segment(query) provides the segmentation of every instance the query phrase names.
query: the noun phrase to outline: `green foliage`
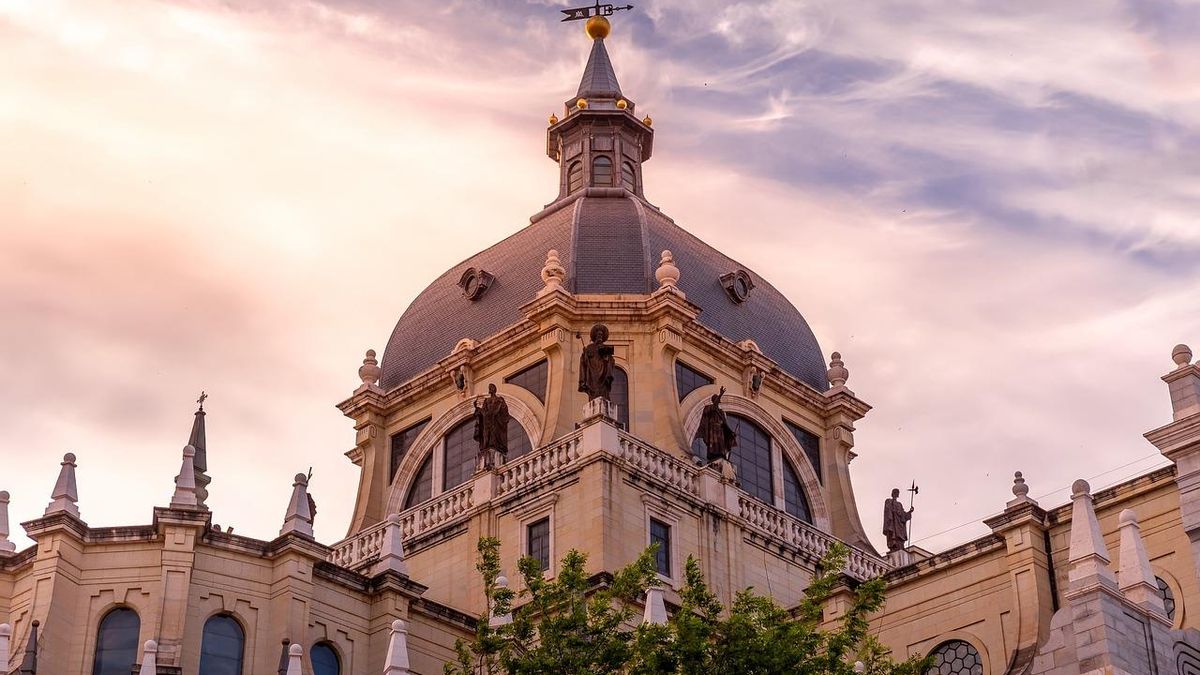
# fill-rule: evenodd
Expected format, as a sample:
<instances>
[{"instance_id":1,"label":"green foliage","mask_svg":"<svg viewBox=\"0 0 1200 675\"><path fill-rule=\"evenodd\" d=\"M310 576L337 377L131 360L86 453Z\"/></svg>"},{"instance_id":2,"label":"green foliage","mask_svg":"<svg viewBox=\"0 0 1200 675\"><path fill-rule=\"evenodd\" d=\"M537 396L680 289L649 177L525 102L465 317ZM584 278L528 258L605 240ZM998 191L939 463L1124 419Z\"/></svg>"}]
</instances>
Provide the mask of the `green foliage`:
<instances>
[{"instance_id":1,"label":"green foliage","mask_svg":"<svg viewBox=\"0 0 1200 675\"><path fill-rule=\"evenodd\" d=\"M630 675L854 675L854 661L863 661L867 675L920 675L928 666L927 660L894 661L887 649L869 634L869 616L883 607L886 587L882 579L867 580L856 588L844 614L833 628L823 628L823 607L836 588L849 551L842 545L833 546L822 561L799 606L790 612L749 588L738 593L727 610L706 583L697 560L690 556L686 562L679 609L666 625L638 625L635 606L646 589L658 584L654 561L655 546L648 549L632 564L618 571L607 584L593 584L586 574L586 555L574 550L565 554L555 579L547 582L536 559L524 558L518 564L525 585L520 597L529 599L513 613L513 622L490 628L488 619L511 613L516 594L495 584L499 574L499 542L492 537L479 540L479 569L492 612L481 618L474 642L457 644L458 659L444 667L446 675L597 675L619 673Z\"/></svg>"}]
</instances>

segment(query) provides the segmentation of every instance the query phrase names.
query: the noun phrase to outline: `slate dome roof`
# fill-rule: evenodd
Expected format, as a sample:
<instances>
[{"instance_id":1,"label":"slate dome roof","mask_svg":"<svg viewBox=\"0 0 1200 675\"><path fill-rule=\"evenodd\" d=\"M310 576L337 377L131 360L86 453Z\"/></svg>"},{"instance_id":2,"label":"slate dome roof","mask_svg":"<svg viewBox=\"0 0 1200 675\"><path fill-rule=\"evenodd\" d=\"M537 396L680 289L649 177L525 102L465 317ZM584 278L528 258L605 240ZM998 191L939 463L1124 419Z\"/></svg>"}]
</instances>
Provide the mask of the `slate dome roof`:
<instances>
[{"instance_id":1,"label":"slate dome roof","mask_svg":"<svg viewBox=\"0 0 1200 675\"><path fill-rule=\"evenodd\" d=\"M671 249L681 274L678 286L701 311L697 322L734 342L753 338L764 354L788 373L822 392L828 388L824 356L807 322L786 297L752 271L687 232L652 206L633 196L611 196L589 189L586 194L537 217L529 226L447 270L416 297L398 321L383 355L381 386L390 390L426 370L448 355L462 338L483 340L524 319L519 308L532 300L543 285L540 275L548 250L556 249L567 272L566 289L577 294L606 293L648 294L659 288L654 276L662 250ZM459 282L465 271L473 266L496 276L484 294L474 302L464 296ZM745 269L755 285L744 303L736 303L726 292L720 276Z\"/></svg>"}]
</instances>

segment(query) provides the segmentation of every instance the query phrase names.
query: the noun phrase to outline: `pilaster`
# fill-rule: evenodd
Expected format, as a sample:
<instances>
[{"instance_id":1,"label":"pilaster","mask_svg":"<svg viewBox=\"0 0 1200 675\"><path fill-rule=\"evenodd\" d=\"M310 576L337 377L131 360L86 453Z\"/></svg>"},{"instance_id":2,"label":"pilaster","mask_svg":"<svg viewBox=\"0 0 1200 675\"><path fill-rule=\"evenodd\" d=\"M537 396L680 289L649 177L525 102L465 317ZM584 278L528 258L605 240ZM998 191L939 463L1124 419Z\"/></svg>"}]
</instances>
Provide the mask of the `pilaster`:
<instances>
[{"instance_id":1,"label":"pilaster","mask_svg":"<svg viewBox=\"0 0 1200 675\"><path fill-rule=\"evenodd\" d=\"M1008 503L1004 513L984 521L994 533L1004 537L1006 548L1006 562L1012 595L1014 621L1006 625L1013 648L1008 661L1008 672L1024 672L1038 652L1038 646L1047 640L1054 611L1049 554L1046 544L1047 514L1037 503L1023 494ZM1027 490L1022 481L1017 486Z\"/></svg>"},{"instance_id":2,"label":"pilaster","mask_svg":"<svg viewBox=\"0 0 1200 675\"><path fill-rule=\"evenodd\" d=\"M161 601L160 622L156 632L150 633L158 635L156 661L158 666L182 668L182 655L196 547L204 532L210 527L211 517L208 511L155 508L154 513L154 525L163 541L161 556L161 572L159 594Z\"/></svg>"}]
</instances>

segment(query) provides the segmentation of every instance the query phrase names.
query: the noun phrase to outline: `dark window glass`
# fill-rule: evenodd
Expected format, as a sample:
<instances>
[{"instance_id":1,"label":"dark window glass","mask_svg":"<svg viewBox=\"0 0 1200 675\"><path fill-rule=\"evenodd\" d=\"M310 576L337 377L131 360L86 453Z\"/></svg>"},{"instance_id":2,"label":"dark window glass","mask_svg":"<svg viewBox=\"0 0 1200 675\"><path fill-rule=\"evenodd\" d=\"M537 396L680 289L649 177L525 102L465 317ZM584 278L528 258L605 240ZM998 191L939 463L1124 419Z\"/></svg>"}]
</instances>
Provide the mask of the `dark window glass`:
<instances>
[{"instance_id":1,"label":"dark window glass","mask_svg":"<svg viewBox=\"0 0 1200 675\"><path fill-rule=\"evenodd\" d=\"M1172 591L1167 583L1161 578L1156 576L1155 578L1159 593L1163 601L1168 618L1173 622L1176 614L1176 602Z\"/></svg>"},{"instance_id":2,"label":"dark window glass","mask_svg":"<svg viewBox=\"0 0 1200 675\"><path fill-rule=\"evenodd\" d=\"M505 460L509 461L513 460L531 451L532 445L530 440L521 424L514 418L510 417L507 428L508 432L508 450Z\"/></svg>"},{"instance_id":3,"label":"dark window glass","mask_svg":"<svg viewBox=\"0 0 1200 675\"><path fill-rule=\"evenodd\" d=\"M622 163L622 183L624 187L631 191L636 191L636 175L634 167L632 163L627 161Z\"/></svg>"},{"instance_id":4,"label":"dark window glass","mask_svg":"<svg viewBox=\"0 0 1200 675\"><path fill-rule=\"evenodd\" d=\"M629 382L627 374L624 370L618 367L614 367L612 387L610 393L610 401L617 405L617 411L618 421L624 429L628 430L630 417L629 406Z\"/></svg>"},{"instance_id":5,"label":"dark window glass","mask_svg":"<svg viewBox=\"0 0 1200 675\"><path fill-rule=\"evenodd\" d=\"M770 436L749 419L736 415L728 414L728 422L737 434L738 443L732 453L732 460L736 469L740 487L751 495L768 504L774 504L771 459L771 441Z\"/></svg>"},{"instance_id":6,"label":"dark window glass","mask_svg":"<svg viewBox=\"0 0 1200 675\"><path fill-rule=\"evenodd\" d=\"M820 449L820 440L818 436L784 419L785 424L802 448L819 481L823 482L822 467Z\"/></svg>"},{"instance_id":7,"label":"dark window glass","mask_svg":"<svg viewBox=\"0 0 1200 675\"><path fill-rule=\"evenodd\" d=\"M473 474L478 454L478 443L474 438L474 418L468 418L451 429L444 437L444 467L443 490L449 490L463 483Z\"/></svg>"},{"instance_id":8,"label":"dark window glass","mask_svg":"<svg viewBox=\"0 0 1200 675\"><path fill-rule=\"evenodd\" d=\"M527 526L527 548L526 555L539 561L543 570L548 569L550 564L550 523L548 517L539 520Z\"/></svg>"},{"instance_id":9,"label":"dark window glass","mask_svg":"<svg viewBox=\"0 0 1200 675\"><path fill-rule=\"evenodd\" d=\"M582 187L583 182L582 163L578 161L571 163L568 169L568 193L573 193Z\"/></svg>"},{"instance_id":10,"label":"dark window glass","mask_svg":"<svg viewBox=\"0 0 1200 675\"><path fill-rule=\"evenodd\" d=\"M311 650L311 660L313 675L340 675L340 661L338 655L330 644L322 642L314 645Z\"/></svg>"},{"instance_id":11,"label":"dark window glass","mask_svg":"<svg viewBox=\"0 0 1200 675\"><path fill-rule=\"evenodd\" d=\"M982 660L978 652L970 643L960 640L951 640L940 645L930 654L933 658L933 665L926 671L926 675L983 675Z\"/></svg>"},{"instance_id":12,"label":"dark window glass","mask_svg":"<svg viewBox=\"0 0 1200 675\"><path fill-rule=\"evenodd\" d=\"M788 460L784 459L783 463L784 473L784 486L785 510L790 514L808 523L812 523L810 507L802 484L796 472Z\"/></svg>"},{"instance_id":13,"label":"dark window glass","mask_svg":"<svg viewBox=\"0 0 1200 675\"><path fill-rule=\"evenodd\" d=\"M128 608L116 608L106 614L99 624L93 670L93 675L130 675L139 655L140 620L136 612Z\"/></svg>"},{"instance_id":14,"label":"dark window glass","mask_svg":"<svg viewBox=\"0 0 1200 675\"><path fill-rule=\"evenodd\" d=\"M680 361L675 361L675 371L676 383L679 400L681 401L690 393L701 387L713 384L713 379L701 373Z\"/></svg>"},{"instance_id":15,"label":"dark window glass","mask_svg":"<svg viewBox=\"0 0 1200 675\"><path fill-rule=\"evenodd\" d=\"M199 675L242 675L244 636L243 630L236 620L227 615L216 615L209 619L204 625L199 670Z\"/></svg>"},{"instance_id":16,"label":"dark window glass","mask_svg":"<svg viewBox=\"0 0 1200 675\"><path fill-rule=\"evenodd\" d=\"M613 169L611 159L605 156L598 156L593 160L592 175L592 184L596 186L613 186Z\"/></svg>"},{"instance_id":17,"label":"dark window glass","mask_svg":"<svg viewBox=\"0 0 1200 675\"><path fill-rule=\"evenodd\" d=\"M433 453L431 452L426 458L419 469L406 497L404 508L408 509L431 498L432 494L433 472Z\"/></svg>"},{"instance_id":18,"label":"dark window glass","mask_svg":"<svg viewBox=\"0 0 1200 675\"><path fill-rule=\"evenodd\" d=\"M670 555L671 535L671 527L666 524L655 519L650 519L650 543L659 545L656 554L656 565L658 574L671 577L671 559Z\"/></svg>"},{"instance_id":19,"label":"dark window glass","mask_svg":"<svg viewBox=\"0 0 1200 675\"><path fill-rule=\"evenodd\" d=\"M426 419L396 434L391 437L390 471L389 475L393 480L403 458L417 437L421 432L430 420Z\"/></svg>"},{"instance_id":20,"label":"dark window glass","mask_svg":"<svg viewBox=\"0 0 1200 675\"><path fill-rule=\"evenodd\" d=\"M540 402L545 403L548 378L548 360L543 360L508 377L504 381L528 390L535 395Z\"/></svg>"}]
</instances>

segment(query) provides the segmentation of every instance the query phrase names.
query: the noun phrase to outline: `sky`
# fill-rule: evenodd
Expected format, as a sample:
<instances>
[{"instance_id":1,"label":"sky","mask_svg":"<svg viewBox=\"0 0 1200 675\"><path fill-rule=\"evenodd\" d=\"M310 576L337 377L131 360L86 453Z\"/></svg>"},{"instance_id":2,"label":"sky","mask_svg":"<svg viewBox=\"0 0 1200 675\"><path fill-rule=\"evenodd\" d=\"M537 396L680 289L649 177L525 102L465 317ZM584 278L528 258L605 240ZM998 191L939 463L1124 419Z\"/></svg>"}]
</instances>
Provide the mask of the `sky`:
<instances>
[{"instance_id":1,"label":"sky","mask_svg":"<svg viewBox=\"0 0 1200 675\"><path fill-rule=\"evenodd\" d=\"M574 93L589 47L579 24L560 24L559 2L104 0L0 0L0 488L12 492L13 540L28 545L17 523L39 516L47 504L63 452L77 454L81 515L92 527L145 523L170 497L199 391L207 391L210 503L216 523L267 540L280 528L294 473L313 469L317 538L329 544L346 535L358 471L343 455L354 444L353 424L333 407L352 393L364 350L382 348L403 309L438 273L520 228L556 195L557 168L543 153L546 117ZM826 354L839 349L851 373L848 386L875 408L858 426L852 473L863 522L879 546L882 502L890 489L917 482L914 542L935 552L988 532L979 520L1002 510L1018 469L1044 507L1063 504L1076 477L1101 488L1166 463L1140 435L1171 421L1164 375L1175 343L1200 341L1200 5L1178 0L961 1L647 0L616 17L608 46L624 93L655 119L655 157L644 167L646 196L687 229L772 281L805 315Z\"/></svg>"}]
</instances>

